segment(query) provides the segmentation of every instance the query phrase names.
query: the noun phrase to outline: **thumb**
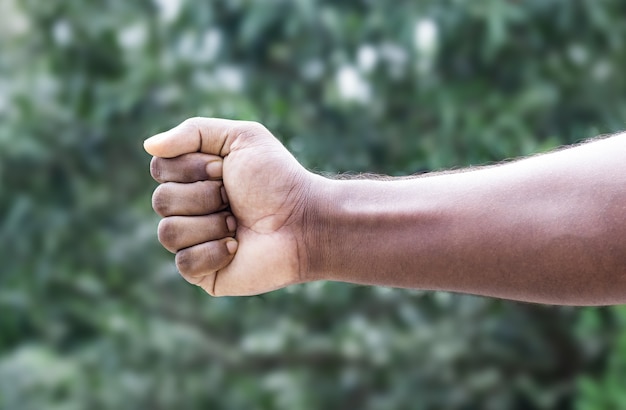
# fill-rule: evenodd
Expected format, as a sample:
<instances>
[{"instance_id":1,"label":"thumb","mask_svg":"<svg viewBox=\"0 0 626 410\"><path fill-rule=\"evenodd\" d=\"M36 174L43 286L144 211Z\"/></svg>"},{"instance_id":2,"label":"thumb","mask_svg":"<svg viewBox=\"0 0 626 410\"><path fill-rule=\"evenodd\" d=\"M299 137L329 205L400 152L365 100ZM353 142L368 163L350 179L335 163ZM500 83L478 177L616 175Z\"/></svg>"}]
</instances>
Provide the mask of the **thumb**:
<instances>
[{"instance_id":1,"label":"thumb","mask_svg":"<svg viewBox=\"0 0 626 410\"><path fill-rule=\"evenodd\" d=\"M150 154L157 157L170 158L193 152L201 152L209 154L224 156L228 154L233 140L245 130L247 122L215 118L203 118L199 117L188 119L171 129L151 137L144 141L144 149Z\"/></svg>"}]
</instances>

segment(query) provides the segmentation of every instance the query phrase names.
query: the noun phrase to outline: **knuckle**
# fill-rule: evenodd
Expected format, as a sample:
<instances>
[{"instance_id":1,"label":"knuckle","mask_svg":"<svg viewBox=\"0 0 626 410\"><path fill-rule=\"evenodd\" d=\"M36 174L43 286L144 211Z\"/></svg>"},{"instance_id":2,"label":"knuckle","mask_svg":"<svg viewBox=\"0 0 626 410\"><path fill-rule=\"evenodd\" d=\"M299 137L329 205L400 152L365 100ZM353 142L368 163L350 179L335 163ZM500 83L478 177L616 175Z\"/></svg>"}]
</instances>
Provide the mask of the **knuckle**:
<instances>
[{"instance_id":1,"label":"knuckle","mask_svg":"<svg viewBox=\"0 0 626 410\"><path fill-rule=\"evenodd\" d=\"M261 134L268 132L267 131L266 127L260 123L255 121L241 121L239 127L239 134L245 137L249 137Z\"/></svg>"},{"instance_id":2,"label":"knuckle","mask_svg":"<svg viewBox=\"0 0 626 410\"><path fill-rule=\"evenodd\" d=\"M175 262L178 269L180 273L185 274L192 274L194 265L193 256L190 250L181 250L176 253Z\"/></svg>"},{"instance_id":3,"label":"knuckle","mask_svg":"<svg viewBox=\"0 0 626 410\"><path fill-rule=\"evenodd\" d=\"M164 185L160 185L154 190L152 197L152 206L154 211L158 214L162 216L167 215L169 207L169 202L167 193Z\"/></svg>"},{"instance_id":4,"label":"knuckle","mask_svg":"<svg viewBox=\"0 0 626 410\"><path fill-rule=\"evenodd\" d=\"M175 252L178 250L176 247L178 236L178 231L174 222L171 218L165 218L160 221L158 226L157 233L158 239L161 244L167 249Z\"/></svg>"}]
</instances>

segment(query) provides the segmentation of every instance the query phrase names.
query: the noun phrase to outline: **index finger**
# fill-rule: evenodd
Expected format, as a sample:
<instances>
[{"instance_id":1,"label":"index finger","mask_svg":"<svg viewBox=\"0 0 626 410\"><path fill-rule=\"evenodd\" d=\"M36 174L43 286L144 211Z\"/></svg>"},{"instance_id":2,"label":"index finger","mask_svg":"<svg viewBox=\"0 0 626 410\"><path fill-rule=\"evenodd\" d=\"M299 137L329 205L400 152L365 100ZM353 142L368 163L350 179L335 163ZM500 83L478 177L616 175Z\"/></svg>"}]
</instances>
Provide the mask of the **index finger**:
<instances>
[{"instance_id":1,"label":"index finger","mask_svg":"<svg viewBox=\"0 0 626 410\"><path fill-rule=\"evenodd\" d=\"M222 179L223 158L219 156L195 152L172 158L153 157L150 164L150 172L152 177L159 183L170 182L189 183L206 180Z\"/></svg>"},{"instance_id":2,"label":"index finger","mask_svg":"<svg viewBox=\"0 0 626 410\"><path fill-rule=\"evenodd\" d=\"M225 119L196 117L188 119L177 126L169 130L151 137L144 141L144 149L150 154L157 157L168 158L176 157L183 154L195 152L200 152L222 156L229 154L232 142L242 131L244 121L229 120Z\"/></svg>"}]
</instances>

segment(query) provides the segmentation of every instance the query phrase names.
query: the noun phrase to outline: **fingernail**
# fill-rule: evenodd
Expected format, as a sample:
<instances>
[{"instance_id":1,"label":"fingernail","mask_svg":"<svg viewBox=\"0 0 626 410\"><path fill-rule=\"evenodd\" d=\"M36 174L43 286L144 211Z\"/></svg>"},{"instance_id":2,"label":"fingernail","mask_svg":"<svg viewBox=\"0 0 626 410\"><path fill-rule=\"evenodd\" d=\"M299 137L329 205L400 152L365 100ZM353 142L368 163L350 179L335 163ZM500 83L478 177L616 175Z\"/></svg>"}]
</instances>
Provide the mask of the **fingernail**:
<instances>
[{"instance_id":1,"label":"fingernail","mask_svg":"<svg viewBox=\"0 0 626 410\"><path fill-rule=\"evenodd\" d=\"M228 199L225 187L223 186L222 185L220 192L221 190L221 196L223 203L224 204L228 204Z\"/></svg>"},{"instance_id":2,"label":"fingernail","mask_svg":"<svg viewBox=\"0 0 626 410\"><path fill-rule=\"evenodd\" d=\"M229 232L235 232L236 228L236 220L234 216L231 215L226 218L227 229L228 227Z\"/></svg>"},{"instance_id":3,"label":"fingernail","mask_svg":"<svg viewBox=\"0 0 626 410\"><path fill-rule=\"evenodd\" d=\"M236 251L238 247L238 242L234 240L229 240L231 241L226 242L226 246L228 251L230 254L234 254Z\"/></svg>"},{"instance_id":4,"label":"fingernail","mask_svg":"<svg viewBox=\"0 0 626 410\"><path fill-rule=\"evenodd\" d=\"M223 163L220 159L215 161L209 162L206 166L206 171L209 177L214 178L221 178L222 176Z\"/></svg>"}]
</instances>

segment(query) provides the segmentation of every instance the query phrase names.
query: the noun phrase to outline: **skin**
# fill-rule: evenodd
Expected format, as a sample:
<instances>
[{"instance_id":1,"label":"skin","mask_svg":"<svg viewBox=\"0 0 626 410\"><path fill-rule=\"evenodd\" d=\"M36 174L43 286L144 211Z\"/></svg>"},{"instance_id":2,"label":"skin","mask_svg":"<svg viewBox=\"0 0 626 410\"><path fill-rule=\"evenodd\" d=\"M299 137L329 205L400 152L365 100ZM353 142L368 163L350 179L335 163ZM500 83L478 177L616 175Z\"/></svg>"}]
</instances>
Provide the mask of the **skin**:
<instances>
[{"instance_id":1,"label":"skin","mask_svg":"<svg viewBox=\"0 0 626 410\"><path fill-rule=\"evenodd\" d=\"M166 132L145 140L144 147L152 156L151 173L160 184L153 196L153 209L163 217L157 233L163 246L176 254L177 267L184 278L214 296L259 294L293 284L319 280L332 280L364 284L451 291L541 303L584 305L617 304L626 300L626 133L548 154L466 172L431 174L424 177L383 180L329 180L305 170L271 133L258 123L195 117Z\"/></svg>"}]
</instances>

